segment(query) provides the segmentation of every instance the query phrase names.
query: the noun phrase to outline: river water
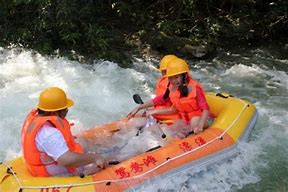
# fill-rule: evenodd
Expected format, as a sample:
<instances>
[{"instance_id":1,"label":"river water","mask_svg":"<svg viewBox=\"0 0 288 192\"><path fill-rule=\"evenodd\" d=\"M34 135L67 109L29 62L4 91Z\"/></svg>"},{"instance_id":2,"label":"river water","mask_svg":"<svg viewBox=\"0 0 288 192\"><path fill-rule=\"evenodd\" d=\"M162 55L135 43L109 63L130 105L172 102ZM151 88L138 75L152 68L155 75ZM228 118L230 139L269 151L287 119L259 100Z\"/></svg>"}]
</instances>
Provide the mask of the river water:
<instances>
[{"instance_id":1,"label":"river water","mask_svg":"<svg viewBox=\"0 0 288 192\"><path fill-rule=\"evenodd\" d=\"M202 167L192 170L185 170L173 176L159 179L150 182L138 191L158 191L162 192L187 191L254 191L288 191L288 98L288 61L287 56L288 51L286 46L286 54L279 54L275 49L259 48L231 51L220 50L216 58L208 60L190 62L192 76L201 82L206 91L221 92L227 92L233 95L254 102L259 112L258 122L252 131L249 143L240 143L240 149L236 155L224 161L208 166ZM45 57L32 51L14 48L10 49L0 49L0 161L9 160L21 155L20 136L21 125L28 111L36 105L38 96L41 90L49 86L58 86L66 90L68 95L75 101L76 105L69 111L68 118L74 122L73 132L77 133L83 130L105 123L117 120L123 117L136 105L131 98L134 93L140 93L145 100L153 97L153 87L160 74L156 70L158 60L152 60L145 61L135 58L134 68L128 69L121 68L115 63L100 60L95 61L95 65L88 65L58 57Z\"/></svg>"}]
</instances>

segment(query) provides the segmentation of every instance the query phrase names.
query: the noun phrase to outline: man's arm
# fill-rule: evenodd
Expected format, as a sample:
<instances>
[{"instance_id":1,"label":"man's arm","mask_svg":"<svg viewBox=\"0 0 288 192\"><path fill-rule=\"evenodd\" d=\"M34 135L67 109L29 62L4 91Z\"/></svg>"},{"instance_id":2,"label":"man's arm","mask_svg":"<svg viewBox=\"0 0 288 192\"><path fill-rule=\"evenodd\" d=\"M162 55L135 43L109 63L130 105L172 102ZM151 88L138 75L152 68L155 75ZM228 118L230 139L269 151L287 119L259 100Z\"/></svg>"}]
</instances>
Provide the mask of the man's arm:
<instances>
[{"instance_id":1,"label":"man's arm","mask_svg":"<svg viewBox=\"0 0 288 192\"><path fill-rule=\"evenodd\" d=\"M103 168L105 168L106 164L106 163L103 157L100 156L95 154L96 153L86 153L82 154L69 151L67 151L57 159L57 163L60 165L67 167L78 167L86 165L91 163L95 163L98 167Z\"/></svg>"}]
</instances>

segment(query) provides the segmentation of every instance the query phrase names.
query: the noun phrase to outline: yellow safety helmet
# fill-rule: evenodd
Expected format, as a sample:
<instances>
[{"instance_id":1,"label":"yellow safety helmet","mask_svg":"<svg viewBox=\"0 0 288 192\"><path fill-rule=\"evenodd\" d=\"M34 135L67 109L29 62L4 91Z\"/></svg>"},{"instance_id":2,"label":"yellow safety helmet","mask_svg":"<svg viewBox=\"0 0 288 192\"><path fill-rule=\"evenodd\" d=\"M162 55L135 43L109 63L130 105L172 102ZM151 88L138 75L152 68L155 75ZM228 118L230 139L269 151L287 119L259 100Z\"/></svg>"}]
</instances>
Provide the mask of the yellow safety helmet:
<instances>
[{"instance_id":1,"label":"yellow safety helmet","mask_svg":"<svg viewBox=\"0 0 288 192\"><path fill-rule=\"evenodd\" d=\"M177 56L173 55L166 55L161 59L159 69L160 71L165 70L167 69L167 65L169 61L173 59L178 58Z\"/></svg>"},{"instance_id":2,"label":"yellow safety helmet","mask_svg":"<svg viewBox=\"0 0 288 192\"><path fill-rule=\"evenodd\" d=\"M61 89L57 87L49 87L41 92L39 99L38 108L44 111L56 111L64 109L70 107L74 105L74 101L68 98L67 97L65 92Z\"/></svg>"},{"instance_id":3,"label":"yellow safety helmet","mask_svg":"<svg viewBox=\"0 0 288 192\"><path fill-rule=\"evenodd\" d=\"M170 60L167 65L166 76L167 77L175 76L176 75L189 72L189 67L186 61L182 59L178 58L172 60Z\"/></svg>"}]
</instances>

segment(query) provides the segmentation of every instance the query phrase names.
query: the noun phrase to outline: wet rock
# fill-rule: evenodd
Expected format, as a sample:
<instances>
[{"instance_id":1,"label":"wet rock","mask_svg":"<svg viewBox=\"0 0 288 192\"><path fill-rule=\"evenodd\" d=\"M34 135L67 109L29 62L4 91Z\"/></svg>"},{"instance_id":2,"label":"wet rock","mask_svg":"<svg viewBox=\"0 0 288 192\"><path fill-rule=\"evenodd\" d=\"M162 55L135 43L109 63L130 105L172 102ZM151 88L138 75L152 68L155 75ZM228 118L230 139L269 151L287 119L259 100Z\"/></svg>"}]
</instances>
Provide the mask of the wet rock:
<instances>
[{"instance_id":1,"label":"wet rock","mask_svg":"<svg viewBox=\"0 0 288 192\"><path fill-rule=\"evenodd\" d=\"M189 44L185 45L181 48L181 52L185 53L183 54L188 54L194 56L192 57L200 58L206 56L208 53L208 48L204 46L200 45L198 46L188 45Z\"/></svg>"}]
</instances>

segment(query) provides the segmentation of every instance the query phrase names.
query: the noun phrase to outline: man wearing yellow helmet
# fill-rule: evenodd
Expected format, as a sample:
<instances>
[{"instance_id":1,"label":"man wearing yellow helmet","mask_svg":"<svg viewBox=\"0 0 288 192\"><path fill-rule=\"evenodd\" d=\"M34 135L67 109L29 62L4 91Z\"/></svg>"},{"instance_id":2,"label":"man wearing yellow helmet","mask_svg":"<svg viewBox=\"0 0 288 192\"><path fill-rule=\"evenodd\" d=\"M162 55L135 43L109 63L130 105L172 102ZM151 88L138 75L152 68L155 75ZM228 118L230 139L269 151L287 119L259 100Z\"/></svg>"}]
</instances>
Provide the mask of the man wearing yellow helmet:
<instances>
[{"instance_id":1,"label":"man wearing yellow helmet","mask_svg":"<svg viewBox=\"0 0 288 192\"><path fill-rule=\"evenodd\" d=\"M95 154L86 152L83 146L76 142L71 132L69 123L66 117L68 110L68 108L74 105L74 101L66 97L66 93L61 89L57 87L49 87L41 92L39 98L38 109L33 109L26 118L22 128L22 148L24 160L29 171L33 176L45 177L54 176L64 176L73 175L81 173L92 174L101 168L105 168L107 164L103 157ZM88 170L87 167L88 163L90 165Z\"/></svg>"},{"instance_id":2,"label":"man wearing yellow helmet","mask_svg":"<svg viewBox=\"0 0 288 192\"><path fill-rule=\"evenodd\" d=\"M177 112L188 126L187 133L194 130L194 133L198 133L204 130L202 129L207 126L207 121L209 112L209 107L206 101L204 89L202 87L199 83L192 79L191 75L189 75L189 67L185 60L178 58L169 61L167 65L167 69L166 76L168 79L170 84L166 91L164 95L158 96L152 100L148 101L141 105L137 107L128 114L128 118L134 117L139 110L148 108L154 105L160 105L161 103L170 102L172 103L172 107L164 109L157 109L146 111L146 115L164 114L168 114Z\"/></svg>"}]
</instances>

